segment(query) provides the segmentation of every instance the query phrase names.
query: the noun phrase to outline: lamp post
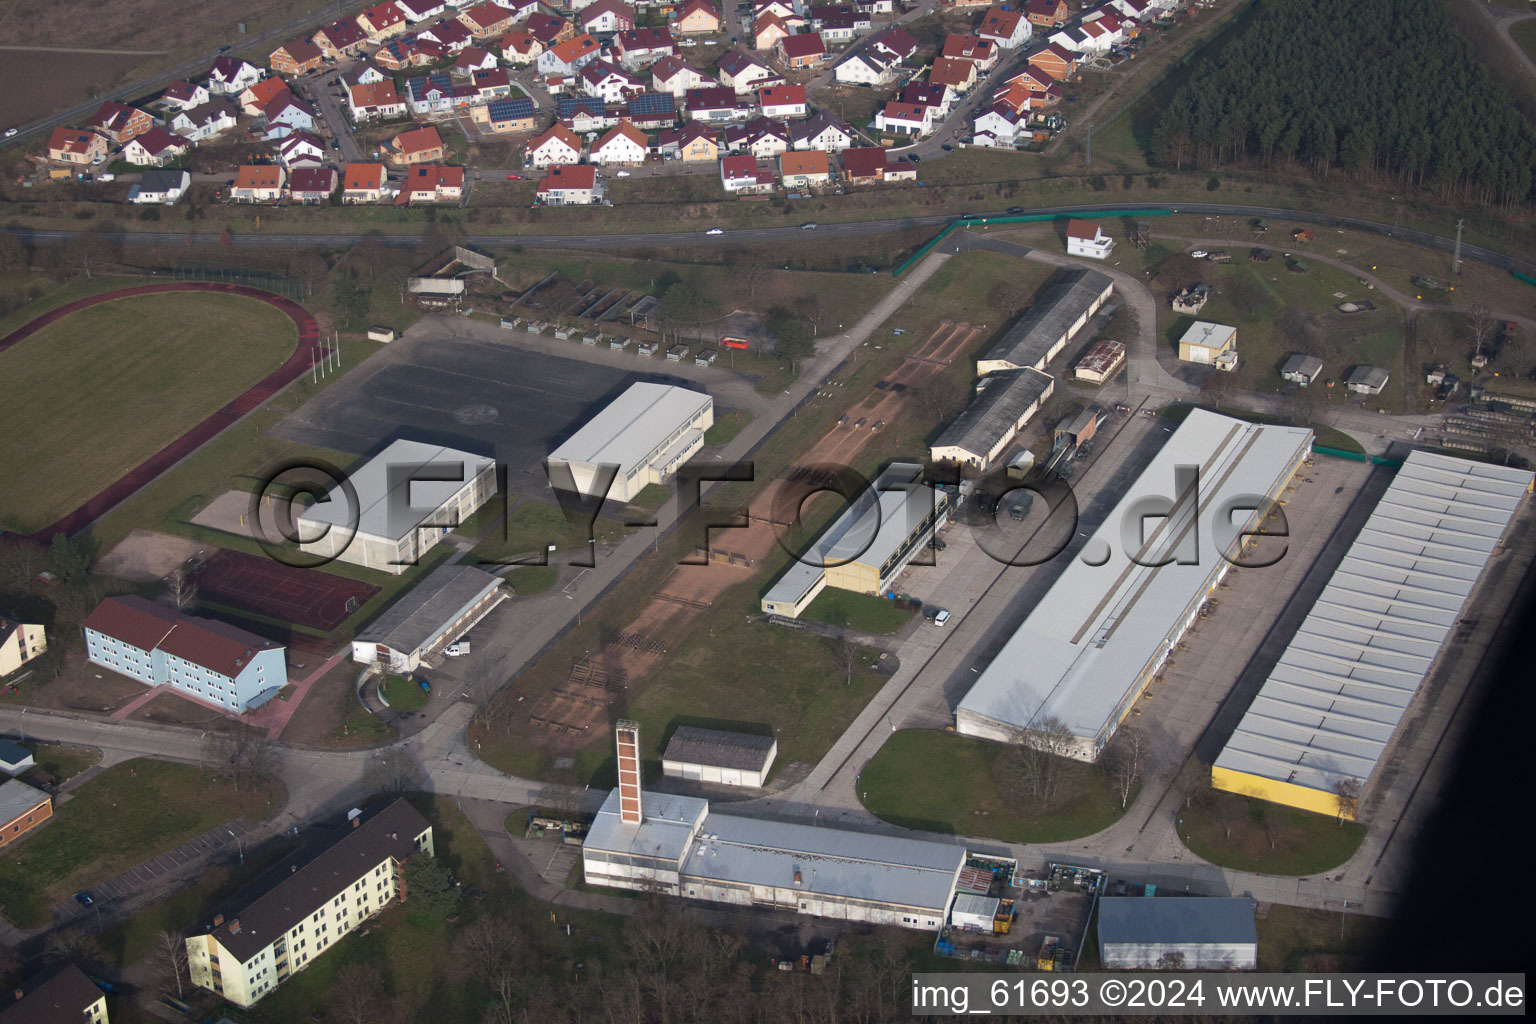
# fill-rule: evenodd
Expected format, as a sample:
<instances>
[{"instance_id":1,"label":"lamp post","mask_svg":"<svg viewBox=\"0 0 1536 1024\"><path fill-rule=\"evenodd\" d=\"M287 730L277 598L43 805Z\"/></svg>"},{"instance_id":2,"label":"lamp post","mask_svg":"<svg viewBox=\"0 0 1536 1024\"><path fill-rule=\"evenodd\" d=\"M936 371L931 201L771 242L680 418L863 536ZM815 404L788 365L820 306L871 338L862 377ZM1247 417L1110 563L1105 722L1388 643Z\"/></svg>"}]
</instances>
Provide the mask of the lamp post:
<instances>
[{"instance_id":1,"label":"lamp post","mask_svg":"<svg viewBox=\"0 0 1536 1024\"><path fill-rule=\"evenodd\" d=\"M231 837L236 839L239 856L239 861L243 866L243 837L237 836L232 830L226 829L227 832Z\"/></svg>"}]
</instances>

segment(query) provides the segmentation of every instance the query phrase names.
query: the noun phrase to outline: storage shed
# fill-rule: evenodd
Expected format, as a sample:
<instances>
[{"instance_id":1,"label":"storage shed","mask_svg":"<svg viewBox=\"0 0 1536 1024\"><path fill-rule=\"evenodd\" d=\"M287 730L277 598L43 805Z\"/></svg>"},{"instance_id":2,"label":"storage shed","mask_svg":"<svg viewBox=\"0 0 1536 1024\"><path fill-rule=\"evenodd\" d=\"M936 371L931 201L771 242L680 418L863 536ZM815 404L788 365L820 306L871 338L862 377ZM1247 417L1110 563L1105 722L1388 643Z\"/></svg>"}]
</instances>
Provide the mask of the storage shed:
<instances>
[{"instance_id":1,"label":"storage shed","mask_svg":"<svg viewBox=\"0 0 1536 1024\"><path fill-rule=\"evenodd\" d=\"M663 775L722 785L760 787L765 783L777 751L774 737L681 725L674 733L663 755Z\"/></svg>"},{"instance_id":2,"label":"storage shed","mask_svg":"<svg viewBox=\"0 0 1536 1024\"><path fill-rule=\"evenodd\" d=\"M1101 963L1104 969L1256 970L1257 947L1254 902L1251 898L1112 897L1099 900L1099 935Z\"/></svg>"},{"instance_id":3,"label":"storage shed","mask_svg":"<svg viewBox=\"0 0 1536 1024\"><path fill-rule=\"evenodd\" d=\"M951 915L951 925L956 928L993 932L994 922L1000 902L999 898L983 896L970 893L957 893Z\"/></svg>"}]
</instances>

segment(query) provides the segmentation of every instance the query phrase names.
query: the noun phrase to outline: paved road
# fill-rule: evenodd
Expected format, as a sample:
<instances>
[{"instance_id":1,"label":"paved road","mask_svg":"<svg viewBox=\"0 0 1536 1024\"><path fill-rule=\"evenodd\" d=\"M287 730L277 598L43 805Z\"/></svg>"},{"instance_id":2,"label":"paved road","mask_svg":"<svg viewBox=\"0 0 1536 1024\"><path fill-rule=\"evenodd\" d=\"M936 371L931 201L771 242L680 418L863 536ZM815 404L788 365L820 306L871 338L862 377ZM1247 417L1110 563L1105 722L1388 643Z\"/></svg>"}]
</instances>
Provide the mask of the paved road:
<instances>
[{"instance_id":1,"label":"paved road","mask_svg":"<svg viewBox=\"0 0 1536 1024\"><path fill-rule=\"evenodd\" d=\"M718 236L708 236L699 230L631 234L561 235L513 234L469 236L469 244L488 249L523 247L586 249L621 249L685 244L718 246L806 237L797 226L729 230ZM1454 253L1455 243L1451 238L1365 219L1308 211L1231 204L1181 203L1170 208L1175 213L1261 218L1356 230L1390 237L1445 253ZM273 248L295 247L306 248L347 246L367 234L386 247L415 248L421 241L421 234L374 234L362 231L330 234L234 234L230 240L233 245ZM855 237L947 225L959 219L949 214L821 224L816 237ZM126 244L187 244L209 246L221 244L219 233L145 232L104 232L107 239ZM1030 215L1070 216L1112 216L1149 208L1164 208L1152 200L1141 202L1029 208ZM1462 259L1536 276L1536 263L1480 246L1463 243ZM55 244L73 238L77 232L23 228L5 228L29 244ZM977 220L1005 216L999 211L977 212Z\"/></svg>"},{"instance_id":2,"label":"paved road","mask_svg":"<svg viewBox=\"0 0 1536 1024\"><path fill-rule=\"evenodd\" d=\"M1474 0L1473 6L1482 12L1483 16L1492 22L1516 63L1531 77L1536 78L1536 63L1512 37L1511 28L1515 23L1536 17L1536 13L1514 11L1495 7L1490 3Z\"/></svg>"}]
</instances>

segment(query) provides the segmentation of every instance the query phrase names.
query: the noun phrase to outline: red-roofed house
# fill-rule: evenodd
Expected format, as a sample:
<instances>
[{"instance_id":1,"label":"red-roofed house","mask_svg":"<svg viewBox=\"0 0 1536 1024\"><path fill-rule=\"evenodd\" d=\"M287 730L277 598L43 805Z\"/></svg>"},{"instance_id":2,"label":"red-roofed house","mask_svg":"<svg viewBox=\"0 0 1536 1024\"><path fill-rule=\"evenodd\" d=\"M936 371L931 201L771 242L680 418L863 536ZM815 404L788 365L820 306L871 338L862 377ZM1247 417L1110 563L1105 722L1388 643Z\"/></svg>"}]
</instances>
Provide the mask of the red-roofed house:
<instances>
[{"instance_id":1,"label":"red-roofed house","mask_svg":"<svg viewBox=\"0 0 1536 1024\"><path fill-rule=\"evenodd\" d=\"M936 85L948 86L960 94L968 93L977 82L977 67L973 62L959 58L937 57L930 70L928 81Z\"/></svg>"},{"instance_id":2,"label":"red-roofed house","mask_svg":"<svg viewBox=\"0 0 1536 1024\"><path fill-rule=\"evenodd\" d=\"M169 85L161 97L161 101L168 109L175 110L193 108L207 102L210 97L207 87L182 80L176 80Z\"/></svg>"},{"instance_id":3,"label":"red-roofed house","mask_svg":"<svg viewBox=\"0 0 1536 1024\"><path fill-rule=\"evenodd\" d=\"M636 29L620 32L614 40L614 47L620 58L620 62L627 67L634 68L648 65L667 56L676 54L676 45L669 29L663 27Z\"/></svg>"},{"instance_id":4,"label":"red-roofed house","mask_svg":"<svg viewBox=\"0 0 1536 1024\"><path fill-rule=\"evenodd\" d=\"M830 177L830 158L826 152L817 150L787 151L779 157L781 178L786 189L826 184Z\"/></svg>"},{"instance_id":5,"label":"red-roofed house","mask_svg":"<svg viewBox=\"0 0 1536 1024\"><path fill-rule=\"evenodd\" d=\"M591 146L590 159L593 164L608 166L637 166L645 161L649 146L648 135L627 121L622 121Z\"/></svg>"},{"instance_id":6,"label":"red-roofed house","mask_svg":"<svg viewBox=\"0 0 1536 1024\"><path fill-rule=\"evenodd\" d=\"M267 103L262 112L267 124L263 132L266 139L280 139L295 131L313 131L315 127L313 110L290 92L285 91L277 95Z\"/></svg>"},{"instance_id":7,"label":"red-roofed house","mask_svg":"<svg viewBox=\"0 0 1536 1024\"><path fill-rule=\"evenodd\" d=\"M239 100L242 112L251 116L260 115L270 101L278 95L289 91L286 82L280 78L272 77L260 81L249 87L240 94Z\"/></svg>"},{"instance_id":8,"label":"red-roofed house","mask_svg":"<svg viewBox=\"0 0 1536 1024\"><path fill-rule=\"evenodd\" d=\"M536 191L536 205L550 206L595 205L603 201L603 187L596 174L596 168L591 165L555 165L550 168L548 173L538 184Z\"/></svg>"},{"instance_id":9,"label":"red-roofed house","mask_svg":"<svg viewBox=\"0 0 1536 1024\"><path fill-rule=\"evenodd\" d=\"M762 115L767 118L781 120L806 117L808 111L806 89L804 85L783 85L764 88L758 92L759 107Z\"/></svg>"},{"instance_id":10,"label":"red-roofed house","mask_svg":"<svg viewBox=\"0 0 1536 1024\"><path fill-rule=\"evenodd\" d=\"M54 130L48 142L48 159L59 162L84 165L104 160L108 153L108 145L103 137L89 130L61 127Z\"/></svg>"},{"instance_id":11,"label":"red-roofed house","mask_svg":"<svg viewBox=\"0 0 1536 1024\"><path fill-rule=\"evenodd\" d=\"M315 70L321 66L324 56L318 46L308 39L297 39L281 45L269 55L269 66L278 73L295 76Z\"/></svg>"},{"instance_id":12,"label":"red-roofed house","mask_svg":"<svg viewBox=\"0 0 1536 1024\"><path fill-rule=\"evenodd\" d=\"M826 51L824 43L820 35L815 33L805 33L782 38L775 46L775 50L780 60L786 68L795 69L815 66L825 59Z\"/></svg>"},{"instance_id":13,"label":"red-roofed house","mask_svg":"<svg viewBox=\"0 0 1536 1024\"><path fill-rule=\"evenodd\" d=\"M278 162L290 170L302 166L319 166L325 163L326 151L324 142L317 136L310 132L301 131L291 133L281 141L277 149Z\"/></svg>"},{"instance_id":14,"label":"red-roofed house","mask_svg":"<svg viewBox=\"0 0 1536 1024\"><path fill-rule=\"evenodd\" d=\"M511 29L515 22L514 13L507 8L495 3L483 2L470 7L459 14L458 20L468 28L475 37L480 38L503 34Z\"/></svg>"},{"instance_id":15,"label":"red-roofed house","mask_svg":"<svg viewBox=\"0 0 1536 1024\"><path fill-rule=\"evenodd\" d=\"M889 101L876 115L874 126L876 130L886 134L908 137L916 137L932 132L934 114L938 108L927 105Z\"/></svg>"},{"instance_id":16,"label":"red-roofed house","mask_svg":"<svg viewBox=\"0 0 1536 1024\"><path fill-rule=\"evenodd\" d=\"M162 167L188 151L190 143L185 139L157 126L131 140L123 149L123 156L129 163L139 166Z\"/></svg>"},{"instance_id":17,"label":"red-roofed house","mask_svg":"<svg viewBox=\"0 0 1536 1024\"><path fill-rule=\"evenodd\" d=\"M635 28L634 8L620 0L596 0L581 10L578 20L583 31L594 34L611 35Z\"/></svg>"},{"instance_id":18,"label":"red-roofed house","mask_svg":"<svg viewBox=\"0 0 1536 1024\"><path fill-rule=\"evenodd\" d=\"M541 11L536 11L527 17L523 28L541 42L545 49L575 37L576 29L572 22Z\"/></svg>"},{"instance_id":19,"label":"red-roofed house","mask_svg":"<svg viewBox=\"0 0 1536 1024\"><path fill-rule=\"evenodd\" d=\"M1028 0L1025 9L1028 20L1034 25L1042 27L1058 28L1066 24L1070 17L1070 12L1066 0Z\"/></svg>"},{"instance_id":20,"label":"red-roofed house","mask_svg":"<svg viewBox=\"0 0 1536 1024\"><path fill-rule=\"evenodd\" d=\"M400 132L385 145L385 159L404 166L442 161L446 152L444 144L436 128L429 125Z\"/></svg>"},{"instance_id":21,"label":"red-roofed house","mask_svg":"<svg viewBox=\"0 0 1536 1024\"><path fill-rule=\"evenodd\" d=\"M1032 25L1019 10L993 6L983 17L976 34L986 40L994 42L997 46L1007 49L1017 48L1032 37Z\"/></svg>"},{"instance_id":22,"label":"red-roofed house","mask_svg":"<svg viewBox=\"0 0 1536 1024\"><path fill-rule=\"evenodd\" d=\"M708 0L688 0L677 10L672 23L673 32L684 35L712 34L720 31L722 23L719 9Z\"/></svg>"},{"instance_id":23,"label":"red-roofed house","mask_svg":"<svg viewBox=\"0 0 1536 1024\"><path fill-rule=\"evenodd\" d=\"M761 51L773 49L783 40L792 34L781 17L772 12L763 12L758 15L754 23L754 49Z\"/></svg>"},{"instance_id":24,"label":"red-roofed house","mask_svg":"<svg viewBox=\"0 0 1536 1024\"><path fill-rule=\"evenodd\" d=\"M651 67L651 83L653 91L669 93L680 100L687 90L706 86L711 80L676 56L667 56Z\"/></svg>"},{"instance_id":25,"label":"red-roofed house","mask_svg":"<svg viewBox=\"0 0 1536 1024\"><path fill-rule=\"evenodd\" d=\"M429 41L442 47L442 53L437 56L459 53L475 39L470 29L459 20L442 20L427 29L420 30L418 34L418 47L425 41Z\"/></svg>"},{"instance_id":26,"label":"red-roofed house","mask_svg":"<svg viewBox=\"0 0 1536 1024\"><path fill-rule=\"evenodd\" d=\"M1113 238L1102 231L1098 222L1073 219L1068 221L1066 235L1068 255L1100 259L1106 259L1112 251L1114 243Z\"/></svg>"},{"instance_id":27,"label":"red-roofed house","mask_svg":"<svg viewBox=\"0 0 1536 1024\"><path fill-rule=\"evenodd\" d=\"M180 614L139 596L130 594L106 598L82 623L89 661L151 686L169 685L193 699L241 714L271 698L287 684L286 654L283 646L219 621Z\"/></svg>"},{"instance_id":28,"label":"red-roofed house","mask_svg":"<svg viewBox=\"0 0 1536 1024\"><path fill-rule=\"evenodd\" d=\"M543 168L561 164L574 164L581 158L582 144L581 138L568 128L557 122L546 132L529 142L526 151L526 159L533 168Z\"/></svg>"},{"instance_id":29,"label":"red-roofed house","mask_svg":"<svg viewBox=\"0 0 1536 1024\"><path fill-rule=\"evenodd\" d=\"M890 162L888 151L882 147L866 147L846 150L841 156L844 179L851 184L866 184L910 180L916 177L916 169L908 165Z\"/></svg>"},{"instance_id":30,"label":"red-roofed house","mask_svg":"<svg viewBox=\"0 0 1536 1024\"><path fill-rule=\"evenodd\" d=\"M941 55L948 58L968 60L975 63L979 72L984 73L994 69L1000 58L1000 49L990 40L986 40L974 35L951 35L946 37Z\"/></svg>"},{"instance_id":31,"label":"red-roofed house","mask_svg":"<svg viewBox=\"0 0 1536 1024\"><path fill-rule=\"evenodd\" d=\"M385 2L365 10L357 16L357 23L372 41L377 42L404 33L408 26L408 19L405 11L393 0L385 0Z\"/></svg>"},{"instance_id":32,"label":"red-roofed house","mask_svg":"<svg viewBox=\"0 0 1536 1024\"><path fill-rule=\"evenodd\" d=\"M328 201L338 186L339 177L335 168L306 166L293 169L289 179L289 196L292 201L304 203L318 203Z\"/></svg>"},{"instance_id":33,"label":"red-roofed house","mask_svg":"<svg viewBox=\"0 0 1536 1024\"><path fill-rule=\"evenodd\" d=\"M368 41L367 35L354 18L345 18L320 28L310 39L320 50L325 57L335 58L360 53Z\"/></svg>"},{"instance_id":34,"label":"red-roofed house","mask_svg":"<svg viewBox=\"0 0 1536 1024\"><path fill-rule=\"evenodd\" d=\"M420 165L411 167L407 172L396 201L398 205L455 201L462 199L464 192L464 168L455 166Z\"/></svg>"},{"instance_id":35,"label":"red-roofed house","mask_svg":"<svg viewBox=\"0 0 1536 1024\"><path fill-rule=\"evenodd\" d=\"M727 193L736 195L771 194L774 188L774 175L772 171L758 171L757 158L753 155L723 156L720 161L720 170L722 185Z\"/></svg>"},{"instance_id":36,"label":"red-roofed house","mask_svg":"<svg viewBox=\"0 0 1536 1024\"><path fill-rule=\"evenodd\" d=\"M359 122L405 116L407 109L405 101L398 93L392 79L376 83L351 86L348 98L349 108L353 122Z\"/></svg>"},{"instance_id":37,"label":"red-roofed house","mask_svg":"<svg viewBox=\"0 0 1536 1024\"><path fill-rule=\"evenodd\" d=\"M521 29L512 31L501 37L500 46L502 59L515 66L524 66L534 63L544 49L544 45L530 33Z\"/></svg>"},{"instance_id":38,"label":"red-roofed house","mask_svg":"<svg viewBox=\"0 0 1536 1024\"><path fill-rule=\"evenodd\" d=\"M536 65L540 75L573 75L594 60L598 59L600 47L596 40L589 34L583 34L556 44L548 49L537 58Z\"/></svg>"},{"instance_id":39,"label":"red-roofed house","mask_svg":"<svg viewBox=\"0 0 1536 1024\"><path fill-rule=\"evenodd\" d=\"M371 164L358 163L346 165L342 178L343 192L343 202L348 204L377 202L386 197L387 174L384 164Z\"/></svg>"},{"instance_id":40,"label":"red-roofed house","mask_svg":"<svg viewBox=\"0 0 1536 1024\"><path fill-rule=\"evenodd\" d=\"M1070 79L1075 72L1077 64L1076 54L1056 43L1051 43L1030 55L1027 62L1032 67L1036 67L1058 82Z\"/></svg>"},{"instance_id":41,"label":"red-roofed house","mask_svg":"<svg viewBox=\"0 0 1536 1024\"><path fill-rule=\"evenodd\" d=\"M415 23L439 16L444 12L446 5L442 0L396 0L410 22Z\"/></svg>"},{"instance_id":42,"label":"red-roofed house","mask_svg":"<svg viewBox=\"0 0 1536 1024\"><path fill-rule=\"evenodd\" d=\"M231 189L230 197L232 201L259 202L274 202L282 198L286 177L285 168L275 165L243 165L239 167L234 185Z\"/></svg>"},{"instance_id":43,"label":"red-roofed house","mask_svg":"<svg viewBox=\"0 0 1536 1024\"><path fill-rule=\"evenodd\" d=\"M459 77L468 77L476 71L494 68L498 66L498 58L489 51L471 46L459 52L449 70L451 75Z\"/></svg>"},{"instance_id":44,"label":"red-roofed house","mask_svg":"<svg viewBox=\"0 0 1536 1024\"><path fill-rule=\"evenodd\" d=\"M109 140L120 145L125 144L136 136L148 131L153 127L153 118L147 112L113 101L107 101L102 104L92 119L91 127Z\"/></svg>"}]
</instances>

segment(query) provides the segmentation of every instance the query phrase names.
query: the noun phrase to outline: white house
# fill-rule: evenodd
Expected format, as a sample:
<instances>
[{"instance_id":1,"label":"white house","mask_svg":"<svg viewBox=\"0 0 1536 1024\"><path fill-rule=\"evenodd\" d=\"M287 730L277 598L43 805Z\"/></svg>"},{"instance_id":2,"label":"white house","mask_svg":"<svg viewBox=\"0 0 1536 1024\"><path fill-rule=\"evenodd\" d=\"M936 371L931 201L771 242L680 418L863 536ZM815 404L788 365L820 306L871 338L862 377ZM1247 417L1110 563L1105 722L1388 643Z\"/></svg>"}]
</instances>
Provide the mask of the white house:
<instances>
[{"instance_id":1,"label":"white house","mask_svg":"<svg viewBox=\"0 0 1536 1024\"><path fill-rule=\"evenodd\" d=\"M689 89L701 88L709 85L711 80L676 56L667 56L650 68L653 91L669 93L680 100Z\"/></svg>"},{"instance_id":2,"label":"white house","mask_svg":"<svg viewBox=\"0 0 1536 1024\"><path fill-rule=\"evenodd\" d=\"M537 184L536 195L539 204L549 206L595 205L603 201L603 183L596 177L596 167L589 165L559 165L551 167L547 175Z\"/></svg>"},{"instance_id":3,"label":"white house","mask_svg":"<svg viewBox=\"0 0 1536 1024\"><path fill-rule=\"evenodd\" d=\"M786 120L805 117L807 113L806 87L798 85L769 86L758 92L760 113L766 118L778 120Z\"/></svg>"},{"instance_id":4,"label":"white house","mask_svg":"<svg viewBox=\"0 0 1536 1024\"><path fill-rule=\"evenodd\" d=\"M212 137L237 126L237 118L234 110L226 100L212 100L208 103L193 109L180 111L170 121L171 130L194 143Z\"/></svg>"},{"instance_id":5,"label":"white house","mask_svg":"<svg viewBox=\"0 0 1536 1024\"><path fill-rule=\"evenodd\" d=\"M190 185L190 174L184 170L172 170L150 169L142 173L140 182L131 188L128 198L129 203L142 204L173 205L183 196Z\"/></svg>"},{"instance_id":6,"label":"white house","mask_svg":"<svg viewBox=\"0 0 1536 1024\"><path fill-rule=\"evenodd\" d=\"M986 134L991 136L997 145L1012 146L1017 142L1017 133L1022 119L1021 115L1004 105L993 105L973 120L973 131L978 135Z\"/></svg>"},{"instance_id":7,"label":"white house","mask_svg":"<svg viewBox=\"0 0 1536 1024\"><path fill-rule=\"evenodd\" d=\"M791 127L792 145L795 150L823 150L829 152L840 152L853 147L854 138L847 125L842 124L824 110L819 112Z\"/></svg>"},{"instance_id":8,"label":"white house","mask_svg":"<svg viewBox=\"0 0 1536 1024\"><path fill-rule=\"evenodd\" d=\"M1025 14L1024 6L1019 4L1012 7L994 7L984 15L976 34L983 39L988 40L1005 49L1012 49L1020 46L1032 37L1032 26Z\"/></svg>"},{"instance_id":9,"label":"white house","mask_svg":"<svg viewBox=\"0 0 1536 1024\"><path fill-rule=\"evenodd\" d=\"M206 87L211 95L238 95L264 77L263 70L248 62L228 56L221 56L215 60L205 76Z\"/></svg>"},{"instance_id":10,"label":"white house","mask_svg":"<svg viewBox=\"0 0 1536 1024\"><path fill-rule=\"evenodd\" d=\"M758 117L744 126L746 131L745 148L760 160L776 157L789 150L789 133L784 125Z\"/></svg>"},{"instance_id":11,"label":"white house","mask_svg":"<svg viewBox=\"0 0 1536 1024\"><path fill-rule=\"evenodd\" d=\"M751 92L768 84L775 80L782 81L782 77L761 61L739 50L730 50L720 60L718 66L720 84L730 88L739 95Z\"/></svg>"},{"instance_id":12,"label":"white house","mask_svg":"<svg viewBox=\"0 0 1536 1024\"><path fill-rule=\"evenodd\" d=\"M756 157L749 155L723 156L720 160L720 170L722 185L728 194L772 193L776 176L772 171L758 171Z\"/></svg>"},{"instance_id":13,"label":"white house","mask_svg":"<svg viewBox=\"0 0 1536 1024\"><path fill-rule=\"evenodd\" d=\"M210 97L209 91L205 86L182 80L176 80L171 83L162 95L161 102L170 110L188 109L206 103Z\"/></svg>"},{"instance_id":14,"label":"white house","mask_svg":"<svg viewBox=\"0 0 1536 1024\"><path fill-rule=\"evenodd\" d=\"M1069 221L1066 234L1068 255L1099 259L1106 259L1112 251L1114 243L1113 238L1103 232L1098 222L1074 219Z\"/></svg>"},{"instance_id":15,"label":"white house","mask_svg":"<svg viewBox=\"0 0 1536 1024\"><path fill-rule=\"evenodd\" d=\"M919 104L890 101L876 114L874 125L877 131L888 134L912 137L925 135L932 131L933 120L937 107Z\"/></svg>"},{"instance_id":16,"label":"white house","mask_svg":"<svg viewBox=\"0 0 1536 1024\"><path fill-rule=\"evenodd\" d=\"M527 160L533 168L540 169L557 165L574 164L580 160L582 145L580 137L562 124L556 123L546 132L530 142L527 147Z\"/></svg>"},{"instance_id":17,"label":"white house","mask_svg":"<svg viewBox=\"0 0 1536 1024\"><path fill-rule=\"evenodd\" d=\"M129 163L143 167L161 167L188 151L190 144L186 139L159 127L155 127L129 141L122 151L123 156Z\"/></svg>"},{"instance_id":18,"label":"white house","mask_svg":"<svg viewBox=\"0 0 1536 1024\"><path fill-rule=\"evenodd\" d=\"M607 104L618 103L627 98L645 91L645 83L619 67L599 59L583 68L580 75L581 87L586 95L601 98Z\"/></svg>"},{"instance_id":19,"label":"white house","mask_svg":"<svg viewBox=\"0 0 1536 1024\"><path fill-rule=\"evenodd\" d=\"M880 87L889 86L895 79L894 65L882 60L868 48L848 55L838 62L833 69L834 78L838 83Z\"/></svg>"},{"instance_id":20,"label":"white house","mask_svg":"<svg viewBox=\"0 0 1536 1024\"><path fill-rule=\"evenodd\" d=\"M644 162L648 151L649 141L646 134L627 121L623 121L610 130L604 137L592 145L589 158L593 164L604 165L635 166Z\"/></svg>"},{"instance_id":21,"label":"white house","mask_svg":"<svg viewBox=\"0 0 1536 1024\"><path fill-rule=\"evenodd\" d=\"M299 167L317 167L325 164L326 152L323 140L309 132L294 132L281 141L277 150L278 161L290 170Z\"/></svg>"}]
</instances>

